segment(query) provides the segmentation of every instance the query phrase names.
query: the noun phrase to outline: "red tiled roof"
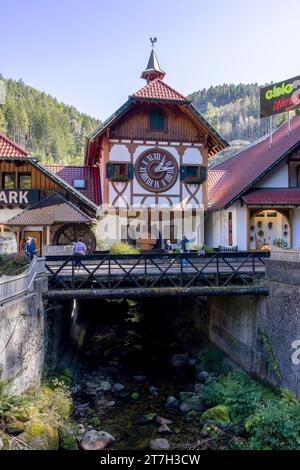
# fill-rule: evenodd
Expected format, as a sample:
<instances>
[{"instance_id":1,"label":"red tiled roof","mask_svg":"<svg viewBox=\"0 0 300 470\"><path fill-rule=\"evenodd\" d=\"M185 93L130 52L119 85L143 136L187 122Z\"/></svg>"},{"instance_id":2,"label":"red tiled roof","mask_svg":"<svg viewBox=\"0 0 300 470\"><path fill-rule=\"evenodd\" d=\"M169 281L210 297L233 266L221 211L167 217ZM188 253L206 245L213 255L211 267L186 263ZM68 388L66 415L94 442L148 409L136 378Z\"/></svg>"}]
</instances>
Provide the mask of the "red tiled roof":
<instances>
[{"instance_id":1,"label":"red tiled roof","mask_svg":"<svg viewBox=\"0 0 300 470\"><path fill-rule=\"evenodd\" d=\"M0 132L0 157L27 157L29 154L29 152L10 139L4 134Z\"/></svg>"},{"instance_id":2,"label":"red tiled roof","mask_svg":"<svg viewBox=\"0 0 300 470\"><path fill-rule=\"evenodd\" d=\"M243 196L242 197L246 204L253 205L300 205L300 188L258 188L260 189L255 189L248 193Z\"/></svg>"},{"instance_id":3,"label":"red tiled roof","mask_svg":"<svg viewBox=\"0 0 300 470\"><path fill-rule=\"evenodd\" d=\"M224 170L217 170L211 169L213 170L208 170L208 200L211 200L219 187L222 183L222 182L225 177L227 172Z\"/></svg>"},{"instance_id":4,"label":"red tiled roof","mask_svg":"<svg viewBox=\"0 0 300 470\"><path fill-rule=\"evenodd\" d=\"M47 165L47 167L50 171L58 176L64 180L73 187L73 179L84 179L86 183L86 189L78 189L78 191L96 204L99 205L101 202L100 175L98 167L84 167L74 166L52 165Z\"/></svg>"},{"instance_id":5,"label":"red tiled roof","mask_svg":"<svg viewBox=\"0 0 300 470\"><path fill-rule=\"evenodd\" d=\"M217 210L221 209L225 206L227 207L236 199L252 187L251 186L270 169L278 163L286 154L300 143L300 116L295 116L291 121L291 132L288 136L288 124L286 123L274 131L273 136L273 143L271 148L269 148L269 135L265 136L227 160L213 167L212 171L226 171L226 175L221 182L217 182L217 188L211 188L212 195L209 201L209 207L213 210Z\"/></svg>"},{"instance_id":6,"label":"red tiled roof","mask_svg":"<svg viewBox=\"0 0 300 470\"><path fill-rule=\"evenodd\" d=\"M132 95L133 98L148 99L154 100L190 102L190 100L175 90L160 79L156 79L151 81L146 85L138 91Z\"/></svg>"},{"instance_id":7,"label":"red tiled roof","mask_svg":"<svg viewBox=\"0 0 300 470\"><path fill-rule=\"evenodd\" d=\"M75 205L69 201L66 201L63 196L58 193L53 193L53 194L43 199L34 205L8 220L5 224L12 226L17 226L38 225L47 226L59 223L89 223L93 220L83 212Z\"/></svg>"}]
</instances>

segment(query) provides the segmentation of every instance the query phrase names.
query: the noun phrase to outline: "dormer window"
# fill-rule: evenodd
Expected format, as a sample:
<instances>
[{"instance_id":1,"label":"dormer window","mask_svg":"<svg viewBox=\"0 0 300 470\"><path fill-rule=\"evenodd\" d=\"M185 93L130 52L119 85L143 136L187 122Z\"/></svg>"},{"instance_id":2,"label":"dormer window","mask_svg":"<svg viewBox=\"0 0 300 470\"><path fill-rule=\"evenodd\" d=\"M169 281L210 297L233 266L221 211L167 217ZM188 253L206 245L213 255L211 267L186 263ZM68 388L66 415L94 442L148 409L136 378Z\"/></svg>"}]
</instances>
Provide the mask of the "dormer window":
<instances>
[{"instance_id":1,"label":"dormer window","mask_svg":"<svg viewBox=\"0 0 300 470\"><path fill-rule=\"evenodd\" d=\"M81 178L77 179L74 179L73 182L73 187L76 189L85 189L86 187L86 183L85 179L80 179Z\"/></svg>"},{"instance_id":2,"label":"dormer window","mask_svg":"<svg viewBox=\"0 0 300 470\"><path fill-rule=\"evenodd\" d=\"M165 114L162 110L158 109L157 109L150 111L150 130L157 131L165 131L166 129L166 121Z\"/></svg>"}]
</instances>

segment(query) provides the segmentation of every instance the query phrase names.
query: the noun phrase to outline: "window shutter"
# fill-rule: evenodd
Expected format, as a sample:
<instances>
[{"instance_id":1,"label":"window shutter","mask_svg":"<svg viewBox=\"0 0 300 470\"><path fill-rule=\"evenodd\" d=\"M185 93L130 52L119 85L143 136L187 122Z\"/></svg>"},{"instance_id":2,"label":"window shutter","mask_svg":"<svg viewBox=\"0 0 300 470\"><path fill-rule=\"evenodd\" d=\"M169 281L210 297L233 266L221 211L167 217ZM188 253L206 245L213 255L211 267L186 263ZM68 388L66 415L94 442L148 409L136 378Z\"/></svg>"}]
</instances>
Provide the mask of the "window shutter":
<instances>
[{"instance_id":1,"label":"window shutter","mask_svg":"<svg viewBox=\"0 0 300 470\"><path fill-rule=\"evenodd\" d=\"M129 180L132 180L134 175L134 171L133 164L131 163L129 164L128 165L128 175L127 175Z\"/></svg>"},{"instance_id":2,"label":"window shutter","mask_svg":"<svg viewBox=\"0 0 300 470\"><path fill-rule=\"evenodd\" d=\"M201 182L204 183L206 181L207 177L207 167L205 166L201 166L200 169L200 174Z\"/></svg>"},{"instance_id":3,"label":"window shutter","mask_svg":"<svg viewBox=\"0 0 300 470\"><path fill-rule=\"evenodd\" d=\"M181 166L180 169L180 181L181 181L185 180L186 176L186 166Z\"/></svg>"},{"instance_id":4,"label":"window shutter","mask_svg":"<svg viewBox=\"0 0 300 470\"><path fill-rule=\"evenodd\" d=\"M106 178L108 178L108 179L112 177L114 175L112 174L113 170L112 163L108 162L106 164Z\"/></svg>"},{"instance_id":5,"label":"window shutter","mask_svg":"<svg viewBox=\"0 0 300 470\"><path fill-rule=\"evenodd\" d=\"M150 114L150 129L155 130L164 130L165 128L165 117L164 113L160 110L152 110Z\"/></svg>"}]
</instances>

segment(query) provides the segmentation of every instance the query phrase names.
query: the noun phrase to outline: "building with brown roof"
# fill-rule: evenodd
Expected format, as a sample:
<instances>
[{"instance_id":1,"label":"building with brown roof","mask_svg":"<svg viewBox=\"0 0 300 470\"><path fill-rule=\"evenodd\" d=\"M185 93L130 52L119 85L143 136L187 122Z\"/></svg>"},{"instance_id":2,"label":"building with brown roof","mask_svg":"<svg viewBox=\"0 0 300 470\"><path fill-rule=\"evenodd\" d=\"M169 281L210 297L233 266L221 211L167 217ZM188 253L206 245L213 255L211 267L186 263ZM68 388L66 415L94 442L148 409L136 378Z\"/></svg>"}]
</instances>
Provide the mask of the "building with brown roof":
<instances>
[{"instance_id":1,"label":"building with brown roof","mask_svg":"<svg viewBox=\"0 0 300 470\"><path fill-rule=\"evenodd\" d=\"M147 211L144 238L148 237L149 245L161 248L167 237L173 243L178 243L182 236L175 226L183 225L187 218L187 212L190 211L191 224L187 222L185 230L187 238L197 244L204 243L204 225L197 210L207 210L207 159L229 145L196 109L189 99L164 82L165 73L160 67L153 48L147 65L141 76L147 83L138 91L130 95L127 101L89 136L86 148L86 165L100 167L101 183L101 200L104 207L115 214L114 222L122 219L122 228L115 237L134 242L130 234L130 221L134 223L140 207ZM163 233L163 219L167 219L167 234ZM158 236L155 242L155 232ZM149 232L154 228L154 233Z\"/></svg>"},{"instance_id":2,"label":"building with brown roof","mask_svg":"<svg viewBox=\"0 0 300 470\"><path fill-rule=\"evenodd\" d=\"M15 143L4 134L0 132L0 252L18 251L22 239L33 236L36 240L39 255L43 252L43 246L52 244L57 245L72 244L79 237L83 238L92 252L95 248L96 240L91 226L95 221L98 206L100 202L100 180L98 168L51 166L46 166L30 156L29 152Z\"/></svg>"},{"instance_id":3,"label":"building with brown roof","mask_svg":"<svg viewBox=\"0 0 300 470\"><path fill-rule=\"evenodd\" d=\"M291 121L290 130L287 122L273 132L271 145L269 134L251 144L232 157L209 170L208 175L209 194L208 199L208 214L206 222L206 242L212 246L237 246L239 250L254 249L259 249L265 246L279 246L289 248L300 248L300 116L295 116Z\"/></svg>"}]
</instances>

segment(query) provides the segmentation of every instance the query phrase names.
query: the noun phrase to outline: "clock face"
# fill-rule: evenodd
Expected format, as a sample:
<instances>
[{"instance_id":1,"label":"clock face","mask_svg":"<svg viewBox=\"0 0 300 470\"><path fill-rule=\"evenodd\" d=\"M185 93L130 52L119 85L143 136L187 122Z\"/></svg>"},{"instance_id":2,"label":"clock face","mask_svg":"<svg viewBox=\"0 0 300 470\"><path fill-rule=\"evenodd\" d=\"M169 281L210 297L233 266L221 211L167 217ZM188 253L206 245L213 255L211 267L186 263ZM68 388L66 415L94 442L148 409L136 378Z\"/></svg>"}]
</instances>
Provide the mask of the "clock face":
<instances>
[{"instance_id":1,"label":"clock face","mask_svg":"<svg viewBox=\"0 0 300 470\"><path fill-rule=\"evenodd\" d=\"M137 160L135 166L135 175L140 185L149 191L160 192L166 191L174 185L178 176L178 166L175 158L168 152L158 149L152 149L143 153Z\"/></svg>"}]
</instances>

